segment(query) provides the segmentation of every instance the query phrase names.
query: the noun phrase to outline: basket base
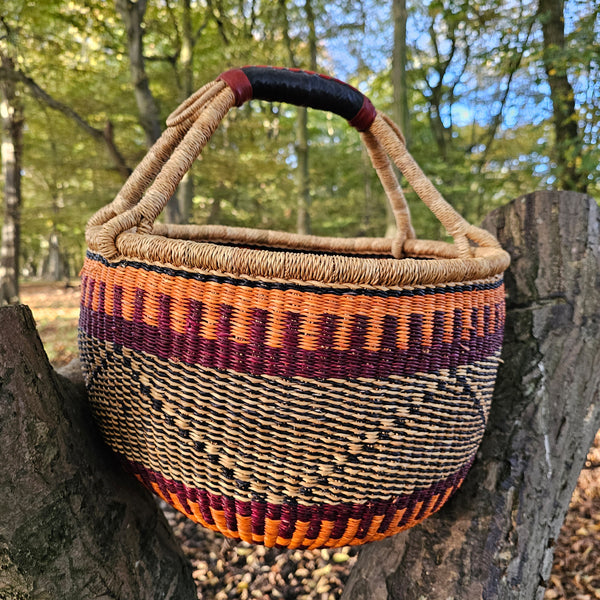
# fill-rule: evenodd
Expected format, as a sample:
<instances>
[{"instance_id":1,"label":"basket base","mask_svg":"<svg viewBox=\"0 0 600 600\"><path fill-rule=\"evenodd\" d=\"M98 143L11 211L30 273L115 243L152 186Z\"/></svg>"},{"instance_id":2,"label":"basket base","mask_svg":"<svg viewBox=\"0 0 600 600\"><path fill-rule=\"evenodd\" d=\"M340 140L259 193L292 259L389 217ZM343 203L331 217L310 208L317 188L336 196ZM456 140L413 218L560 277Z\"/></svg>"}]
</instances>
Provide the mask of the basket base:
<instances>
[{"instance_id":1,"label":"basket base","mask_svg":"<svg viewBox=\"0 0 600 600\"><path fill-rule=\"evenodd\" d=\"M222 533L227 537L270 547L297 549L335 548L351 545L359 545L383 539L412 527L439 510L460 487L472 463L472 459L456 473L428 489L418 490L409 495L403 495L387 500L377 500L362 504L348 504L303 506L294 501L281 504L274 504L261 501L244 501L192 488L167 478L134 462L121 457L125 469L130 472L146 487L187 517L207 528Z\"/></svg>"}]
</instances>

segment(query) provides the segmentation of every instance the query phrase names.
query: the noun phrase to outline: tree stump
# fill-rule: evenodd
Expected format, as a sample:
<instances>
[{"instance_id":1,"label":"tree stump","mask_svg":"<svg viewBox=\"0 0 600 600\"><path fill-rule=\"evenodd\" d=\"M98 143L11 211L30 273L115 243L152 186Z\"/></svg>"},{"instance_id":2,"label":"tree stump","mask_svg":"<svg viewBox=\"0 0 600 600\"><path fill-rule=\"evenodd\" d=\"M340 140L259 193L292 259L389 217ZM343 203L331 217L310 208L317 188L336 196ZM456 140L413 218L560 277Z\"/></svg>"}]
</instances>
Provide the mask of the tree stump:
<instances>
[{"instance_id":1,"label":"tree stump","mask_svg":"<svg viewBox=\"0 0 600 600\"><path fill-rule=\"evenodd\" d=\"M54 372L47 359L28 308L22 306L0 308L0 483L0 600L193 600L196 595L191 569L174 540L165 519L151 496L133 479L123 473L99 438L87 409L82 377L78 372L79 383L74 383Z\"/></svg>"},{"instance_id":2,"label":"tree stump","mask_svg":"<svg viewBox=\"0 0 600 600\"><path fill-rule=\"evenodd\" d=\"M441 511L417 527L362 549L342 598L356 600L530 600L543 598L553 559L553 547L563 521L579 474L600 422L600 250L598 206L592 198L581 194L562 192L539 192L523 197L492 213L485 223L512 257L512 265L506 276L507 298L507 323L503 353L486 434L473 467L461 489Z\"/></svg>"}]
</instances>

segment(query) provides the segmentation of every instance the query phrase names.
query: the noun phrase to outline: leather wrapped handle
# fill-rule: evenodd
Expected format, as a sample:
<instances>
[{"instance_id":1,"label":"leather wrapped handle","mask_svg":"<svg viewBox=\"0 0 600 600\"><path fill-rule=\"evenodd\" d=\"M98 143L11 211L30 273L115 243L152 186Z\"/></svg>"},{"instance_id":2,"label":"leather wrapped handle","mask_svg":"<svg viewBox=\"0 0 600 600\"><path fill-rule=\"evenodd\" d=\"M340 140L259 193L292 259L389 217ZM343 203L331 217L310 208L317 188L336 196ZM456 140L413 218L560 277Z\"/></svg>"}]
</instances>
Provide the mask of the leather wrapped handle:
<instances>
[{"instance_id":1,"label":"leather wrapped handle","mask_svg":"<svg viewBox=\"0 0 600 600\"><path fill-rule=\"evenodd\" d=\"M377 112L370 100L358 90L343 81L313 72L294 69L263 66L249 66L223 72L218 79L225 81L234 93L238 107L248 100L257 99L272 102L283 102L299 106L305 106L319 110L330 111L344 118L359 131L366 131L374 120Z\"/></svg>"}]
</instances>

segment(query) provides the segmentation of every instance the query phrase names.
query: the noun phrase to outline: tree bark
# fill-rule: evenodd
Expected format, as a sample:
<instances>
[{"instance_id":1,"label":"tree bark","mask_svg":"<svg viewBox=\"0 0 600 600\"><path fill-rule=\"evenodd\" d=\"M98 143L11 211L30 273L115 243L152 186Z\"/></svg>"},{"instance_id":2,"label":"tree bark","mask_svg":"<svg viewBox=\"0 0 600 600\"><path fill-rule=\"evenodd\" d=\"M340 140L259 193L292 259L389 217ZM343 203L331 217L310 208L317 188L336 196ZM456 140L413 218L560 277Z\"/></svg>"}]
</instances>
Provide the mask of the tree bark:
<instances>
[{"instance_id":1,"label":"tree bark","mask_svg":"<svg viewBox=\"0 0 600 600\"><path fill-rule=\"evenodd\" d=\"M72 381L54 372L48 362L28 307L19 306L0 308L0 447L3 451L0 467L0 597L4 600L153 600L158 599L191 600L197 597L190 568L173 539L169 528L152 497L134 480L123 473L99 438L88 411L80 369L75 368Z\"/></svg>"},{"instance_id":2,"label":"tree bark","mask_svg":"<svg viewBox=\"0 0 600 600\"><path fill-rule=\"evenodd\" d=\"M538 15L542 25L543 41L543 62L551 92L555 136L554 153L558 168L557 172L558 188L583 192L587 191L587 173L578 171L575 160L581 155L582 143L577 124L578 119L575 104L575 93L568 79L567 68L568 62L564 26L564 0L539 0Z\"/></svg>"},{"instance_id":3,"label":"tree bark","mask_svg":"<svg viewBox=\"0 0 600 600\"><path fill-rule=\"evenodd\" d=\"M297 224L296 233L306 235L311 233L310 210L311 199L310 192L309 156L308 133L308 109L305 107L298 107L297 123L296 128L296 140L295 147L297 159L296 178L298 196L297 207Z\"/></svg>"},{"instance_id":4,"label":"tree bark","mask_svg":"<svg viewBox=\"0 0 600 600\"><path fill-rule=\"evenodd\" d=\"M17 303L19 299L19 259L20 237L21 185L22 142L24 122L23 110L16 87L15 80L11 75L16 71L14 61L8 54L0 52L1 69L0 88L0 112L2 127L2 171L4 175L4 209L0 249L0 305Z\"/></svg>"},{"instance_id":5,"label":"tree bark","mask_svg":"<svg viewBox=\"0 0 600 600\"><path fill-rule=\"evenodd\" d=\"M43 277L48 280L56 282L60 281L64 278L66 269L63 257L61 253L60 242L58 232L55 226L54 226L48 238L48 253L44 260Z\"/></svg>"},{"instance_id":6,"label":"tree bark","mask_svg":"<svg viewBox=\"0 0 600 600\"><path fill-rule=\"evenodd\" d=\"M408 88L406 79L407 57L406 35L407 13L406 0L393 0L392 5L392 14L394 26L394 39L392 55L392 71L391 76L393 87L393 94L394 104L392 114L393 118L400 127L404 135L408 148L410 134L409 125Z\"/></svg>"},{"instance_id":7,"label":"tree bark","mask_svg":"<svg viewBox=\"0 0 600 600\"><path fill-rule=\"evenodd\" d=\"M489 215L486 224L512 256L513 263L506 275L507 295L507 321L503 357L486 433L474 465L459 493L438 513L413 529L362 549L342 599L368 600L530 600L543 598L552 563L554 543L564 519L577 478L600 422L600 224L598 206L592 198L577 193L539 192L521 198Z\"/></svg>"},{"instance_id":8,"label":"tree bark","mask_svg":"<svg viewBox=\"0 0 600 600\"><path fill-rule=\"evenodd\" d=\"M131 79L133 84L135 97L140 117L140 123L145 133L147 146L149 147L161 136L160 114L157 104L149 86L149 80L145 68L145 62L143 52L143 23L146 7L146 0L139 0L135 2L128 0L116 0L116 7L126 27L127 39L127 50L129 59Z\"/></svg>"}]
</instances>

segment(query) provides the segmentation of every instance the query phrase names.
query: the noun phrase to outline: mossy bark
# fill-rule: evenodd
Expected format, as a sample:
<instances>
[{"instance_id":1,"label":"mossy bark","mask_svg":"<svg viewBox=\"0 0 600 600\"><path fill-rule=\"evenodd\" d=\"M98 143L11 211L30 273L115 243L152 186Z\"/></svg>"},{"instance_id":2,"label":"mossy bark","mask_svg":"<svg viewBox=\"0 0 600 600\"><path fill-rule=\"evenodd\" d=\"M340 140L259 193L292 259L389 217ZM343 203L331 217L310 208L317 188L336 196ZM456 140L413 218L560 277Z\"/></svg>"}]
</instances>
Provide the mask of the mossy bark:
<instances>
[{"instance_id":1,"label":"mossy bark","mask_svg":"<svg viewBox=\"0 0 600 600\"><path fill-rule=\"evenodd\" d=\"M197 598L190 567L173 539L169 528L151 495L123 473L99 438L87 409L81 375L74 371L73 381L56 373L49 364L28 307L0 307L0 502L0 600L154 600L158 599L191 600Z\"/></svg>"},{"instance_id":2,"label":"mossy bark","mask_svg":"<svg viewBox=\"0 0 600 600\"><path fill-rule=\"evenodd\" d=\"M413 529L363 549L342 598L356 600L530 600L543 598L552 563L554 543L564 519L575 484L600 422L600 230L598 206L591 197L570 192L538 192L521 198L489 215L485 223L512 255L512 265L506 275L507 299L507 322L503 355L487 430L474 465L462 488L440 512Z\"/></svg>"}]
</instances>

